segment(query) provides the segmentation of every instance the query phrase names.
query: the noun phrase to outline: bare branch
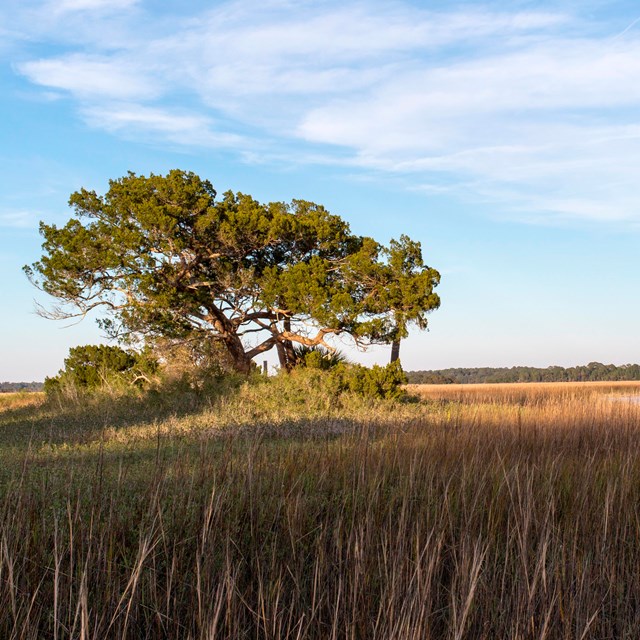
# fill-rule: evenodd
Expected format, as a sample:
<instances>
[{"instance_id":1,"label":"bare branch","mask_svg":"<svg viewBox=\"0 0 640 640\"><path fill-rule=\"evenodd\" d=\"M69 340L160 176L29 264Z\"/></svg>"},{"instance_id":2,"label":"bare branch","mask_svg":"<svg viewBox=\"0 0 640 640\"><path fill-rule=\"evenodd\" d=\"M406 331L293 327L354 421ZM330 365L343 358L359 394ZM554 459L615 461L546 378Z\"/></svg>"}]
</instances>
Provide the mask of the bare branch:
<instances>
[{"instance_id":1,"label":"bare branch","mask_svg":"<svg viewBox=\"0 0 640 640\"><path fill-rule=\"evenodd\" d=\"M271 349L276 343L276 338L272 337L269 338L259 345L248 351L246 354L248 358L252 358Z\"/></svg>"}]
</instances>

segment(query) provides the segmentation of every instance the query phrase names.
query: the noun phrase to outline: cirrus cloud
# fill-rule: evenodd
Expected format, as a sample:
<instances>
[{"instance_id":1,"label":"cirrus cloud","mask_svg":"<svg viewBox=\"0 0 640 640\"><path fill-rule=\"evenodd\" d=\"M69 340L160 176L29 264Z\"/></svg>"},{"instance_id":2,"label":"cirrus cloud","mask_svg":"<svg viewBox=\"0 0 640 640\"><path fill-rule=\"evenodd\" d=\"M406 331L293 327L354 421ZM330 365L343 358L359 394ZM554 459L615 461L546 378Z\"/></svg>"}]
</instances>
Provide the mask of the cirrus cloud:
<instances>
[{"instance_id":1,"label":"cirrus cloud","mask_svg":"<svg viewBox=\"0 0 640 640\"><path fill-rule=\"evenodd\" d=\"M90 46L90 30L101 26L93 15L75 44L66 37L63 53L50 51L15 67L31 84L67 93L88 125L126 136L149 132L175 145L236 149L254 160L253 147L265 162L282 158L283 150L294 148L296 161L321 162L400 176L414 189L451 189L466 198L494 202L497 207L525 220L576 219L618 222L640 220L640 196L635 195L635 172L640 156L640 41L631 21L626 27L601 25L560 11L507 11L458 5L442 11L426 11L404 3L325 2L318 4L228 2L190 16L149 19L142 5L126 19L128 37L98 38L99 45ZM101 9L103 0L66 0L67 10Z\"/></svg>"}]
</instances>

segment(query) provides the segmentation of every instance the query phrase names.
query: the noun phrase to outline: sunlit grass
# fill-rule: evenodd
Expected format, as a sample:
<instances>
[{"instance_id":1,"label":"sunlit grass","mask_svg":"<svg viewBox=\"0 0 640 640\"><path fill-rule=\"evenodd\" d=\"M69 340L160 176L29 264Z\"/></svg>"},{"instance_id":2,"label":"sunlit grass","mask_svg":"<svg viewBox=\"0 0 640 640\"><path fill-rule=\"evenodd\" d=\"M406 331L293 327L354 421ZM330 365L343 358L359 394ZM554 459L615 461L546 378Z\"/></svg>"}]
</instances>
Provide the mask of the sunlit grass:
<instances>
[{"instance_id":1,"label":"sunlit grass","mask_svg":"<svg viewBox=\"0 0 640 640\"><path fill-rule=\"evenodd\" d=\"M0 412L23 407L33 406L37 406L44 401L44 393L38 392L11 392L9 393L0 393Z\"/></svg>"}]
</instances>

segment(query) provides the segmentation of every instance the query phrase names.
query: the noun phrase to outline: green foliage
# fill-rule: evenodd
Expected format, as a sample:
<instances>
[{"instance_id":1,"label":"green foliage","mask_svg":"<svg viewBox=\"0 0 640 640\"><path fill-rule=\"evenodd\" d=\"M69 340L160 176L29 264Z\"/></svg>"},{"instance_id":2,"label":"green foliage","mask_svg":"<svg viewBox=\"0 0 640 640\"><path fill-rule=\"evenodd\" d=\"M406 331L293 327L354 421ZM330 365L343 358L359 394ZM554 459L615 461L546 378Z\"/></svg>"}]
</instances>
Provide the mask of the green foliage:
<instances>
[{"instance_id":1,"label":"green foliage","mask_svg":"<svg viewBox=\"0 0 640 640\"><path fill-rule=\"evenodd\" d=\"M317 347L309 347L304 345L294 348L297 366L313 369L328 370L333 368L340 364L347 364L347 357L339 351L330 351Z\"/></svg>"},{"instance_id":2,"label":"green foliage","mask_svg":"<svg viewBox=\"0 0 640 640\"><path fill-rule=\"evenodd\" d=\"M402 385L406 384L407 380L398 360L384 367L376 365L370 368L355 364L341 364L332 369L330 376L332 384L336 386L338 390L356 393L366 397L375 398L394 399L402 397L405 393Z\"/></svg>"},{"instance_id":3,"label":"green foliage","mask_svg":"<svg viewBox=\"0 0 640 640\"><path fill-rule=\"evenodd\" d=\"M411 240L407 235L401 235L399 240L391 240L389 248L385 250L387 261L386 282L378 297L378 301L381 306L392 310L395 323L394 338L407 338L407 326L413 322L421 329L427 329L426 313L440 307L440 297L432 290L440 283L440 275L436 270L425 265L422 256L421 244Z\"/></svg>"},{"instance_id":4,"label":"green foliage","mask_svg":"<svg viewBox=\"0 0 640 640\"><path fill-rule=\"evenodd\" d=\"M138 353L130 350L124 350L117 346L99 345L87 345L71 348L68 356L64 362L64 367L56 377L46 377L43 389L49 394L67 387L89 390L101 387L108 383L118 382L126 384L135 384L139 386L158 370L158 362L147 352Z\"/></svg>"},{"instance_id":5,"label":"green foliage","mask_svg":"<svg viewBox=\"0 0 640 640\"><path fill-rule=\"evenodd\" d=\"M175 170L166 175L137 176L134 172L111 182L104 197L83 189L71 195L70 202L76 215L63 227L41 223L40 230L44 239L42 259L24 269L31 281L60 302L60 306L47 314L51 317L77 317L99 308L107 313L100 324L112 338L129 339L209 340L219 342L237 371L249 373L252 358L277 346L282 364L289 366L292 344L311 346L324 345L326 336L343 334L352 336L357 343L386 342L405 334L408 321L426 327L424 313L440 304L432 289L439 283L439 273L423 265L420 246L404 236L387 249L371 238L353 235L346 222L320 205L302 200L262 204L246 194L227 192L218 200L212 184L192 173ZM264 335L262 342L247 347L247 336ZM316 327L317 334L309 336L308 326Z\"/></svg>"},{"instance_id":6,"label":"green foliage","mask_svg":"<svg viewBox=\"0 0 640 640\"><path fill-rule=\"evenodd\" d=\"M295 349L299 364L290 376L277 376L285 380L291 378L290 388L295 390L309 385L327 392L334 401L337 395L345 393L376 399L396 399L406 395L402 387L407 381L399 361L383 366L375 365L370 368L350 362L339 352L333 353L316 348L303 347ZM302 403L309 402L308 389L303 396L294 391L295 398L299 396Z\"/></svg>"}]
</instances>

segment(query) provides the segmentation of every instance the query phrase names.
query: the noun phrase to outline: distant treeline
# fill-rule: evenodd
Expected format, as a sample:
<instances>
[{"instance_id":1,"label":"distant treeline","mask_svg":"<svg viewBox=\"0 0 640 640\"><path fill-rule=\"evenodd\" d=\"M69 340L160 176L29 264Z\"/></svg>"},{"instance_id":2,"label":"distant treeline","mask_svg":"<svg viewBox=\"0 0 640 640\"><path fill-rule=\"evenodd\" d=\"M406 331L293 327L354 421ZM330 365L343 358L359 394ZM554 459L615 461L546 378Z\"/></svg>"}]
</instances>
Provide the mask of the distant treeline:
<instances>
[{"instance_id":1,"label":"distant treeline","mask_svg":"<svg viewBox=\"0 0 640 640\"><path fill-rule=\"evenodd\" d=\"M541 368L518 366L510 368L455 368L438 370L418 371L405 372L409 382L413 384L445 384L533 382L611 381L640 380L640 364L629 364L618 366L593 362L586 365L567 368L556 366Z\"/></svg>"},{"instance_id":2,"label":"distant treeline","mask_svg":"<svg viewBox=\"0 0 640 640\"><path fill-rule=\"evenodd\" d=\"M0 393L14 392L27 391L41 391L43 388L43 382L0 382Z\"/></svg>"}]
</instances>

